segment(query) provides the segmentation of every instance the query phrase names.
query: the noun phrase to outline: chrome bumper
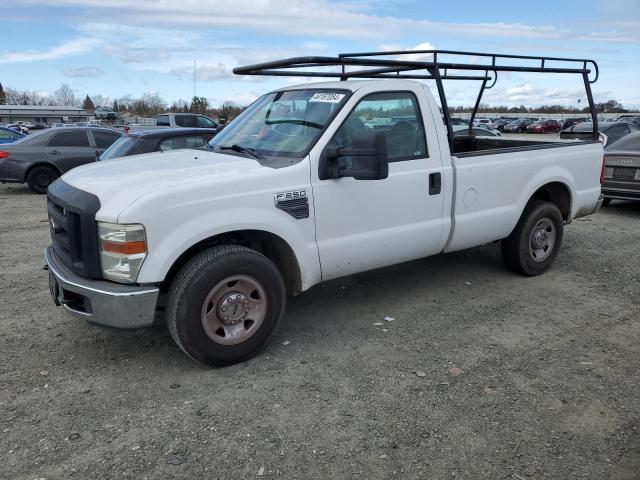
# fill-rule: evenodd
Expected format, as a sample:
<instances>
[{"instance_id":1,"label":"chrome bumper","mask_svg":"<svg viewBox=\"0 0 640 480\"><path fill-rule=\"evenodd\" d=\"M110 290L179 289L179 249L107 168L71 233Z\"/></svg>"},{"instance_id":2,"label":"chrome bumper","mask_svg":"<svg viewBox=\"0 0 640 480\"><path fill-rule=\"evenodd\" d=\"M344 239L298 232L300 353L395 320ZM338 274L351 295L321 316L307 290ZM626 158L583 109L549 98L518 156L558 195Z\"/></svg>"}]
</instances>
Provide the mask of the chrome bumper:
<instances>
[{"instance_id":1,"label":"chrome bumper","mask_svg":"<svg viewBox=\"0 0 640 480\"><path fill-rule=\"evenodd\" d=\"M126 285L102 280L94 280L81 277L75 274L61 264L49 245L44 252L44 268L49 270L49 282L51 294L55 304L62 307L73 315L84 319L92 323L104 326L126 329L132 329L153 325L159 292L158 287L146 287Z\"/></svg>"}]
</instances>

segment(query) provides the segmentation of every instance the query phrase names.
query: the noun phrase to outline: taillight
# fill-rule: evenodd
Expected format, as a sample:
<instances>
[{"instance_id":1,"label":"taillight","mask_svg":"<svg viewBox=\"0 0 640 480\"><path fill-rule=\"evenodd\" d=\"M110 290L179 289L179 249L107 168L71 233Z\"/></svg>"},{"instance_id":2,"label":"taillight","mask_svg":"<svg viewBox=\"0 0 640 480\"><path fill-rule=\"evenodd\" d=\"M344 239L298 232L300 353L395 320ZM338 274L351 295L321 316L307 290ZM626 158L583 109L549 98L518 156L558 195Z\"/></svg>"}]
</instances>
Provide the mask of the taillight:
<instances>
[{"instance_id":1,"label":"taillight","mask_svg":"<svg viewBox=\"0 0 640 480\"><path fill-rule=\"evenodd\" d=\"M601 173L600 178L600 182L601 186L604 182L605 178L605 161L606 157L603 156L602 163Z\"/></svg>"},{"instance_id":2,"label":"taillight","mask_svg":"<svg viewBox=\"0 0 640 480\"><path fill-rule=\"evenodd\" d=\"M9 157L9 152L5 151L0 151L0 159L3 159Z\"/></svg>"}]
</instances>

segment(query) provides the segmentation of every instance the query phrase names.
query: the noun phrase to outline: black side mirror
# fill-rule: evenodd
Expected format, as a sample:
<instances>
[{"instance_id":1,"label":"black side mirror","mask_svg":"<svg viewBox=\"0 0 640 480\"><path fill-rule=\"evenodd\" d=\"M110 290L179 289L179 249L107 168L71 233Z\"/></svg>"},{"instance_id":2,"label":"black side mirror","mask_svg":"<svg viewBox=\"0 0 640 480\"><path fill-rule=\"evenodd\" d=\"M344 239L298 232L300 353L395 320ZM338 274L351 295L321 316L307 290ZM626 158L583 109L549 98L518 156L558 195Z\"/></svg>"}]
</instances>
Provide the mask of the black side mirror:
<instances>
[{"instance_id":1,"label":"black side mirror","mask_svg":"<svg viewBox=\"0 0 640 480\"><path fill-rule=\"evenodd\" d=\"M320 180L344 177L352 177L357 180L380 180L388 177L388 164L386 138L384 132L372 130L361 130L353 133L351 148L344 147L340 148L329 145L324 149L319 162L319 176Z\"/></svg>"}]
</instances>

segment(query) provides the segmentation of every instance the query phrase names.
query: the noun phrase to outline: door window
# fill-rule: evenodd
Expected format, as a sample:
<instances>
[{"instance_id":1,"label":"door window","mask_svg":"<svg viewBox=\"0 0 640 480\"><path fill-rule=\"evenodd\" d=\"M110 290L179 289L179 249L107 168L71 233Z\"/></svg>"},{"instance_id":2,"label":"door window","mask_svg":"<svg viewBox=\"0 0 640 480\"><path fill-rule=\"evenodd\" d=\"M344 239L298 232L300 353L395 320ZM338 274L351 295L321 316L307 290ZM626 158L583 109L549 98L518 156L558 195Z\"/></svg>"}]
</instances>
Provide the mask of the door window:
<instances>
[{"instance_id":1,"label":"door window","mask_svg":"<svg viewBox=\"0 0 640 480\"><path fill-rule=\"evenodd\" d=\"M158 148L160 151L164 151L180 149L193 149L200 148L204 147L205 143L203 136L183 136L181 137L175 137L166 139L161 141Z\"/></svg>"},{"instance_id":2,"label":"door window","mask_svg":"<svg viewBox=\"0 0 640 480\"><path fill-rule=\"evenodd\" d=\"M170 126L169 116L165 115L158 115L156 118L156 125L159 126Z\"/></svg>"},{"instance_id":3,"label":"door window","mask_svg":"<svg viewBox=\"0 0 640 480\"><path fill-rule=\"evenodd\" d=\"M72 132L64 132L56 135L49 141L48 146L51 147L89 147L89 143L88 136L86 131L76 131Z\"/></svg>"},{"instance_id":4,"label":"door window","mask_svg":"<svg viewBox=\"0 0 640 480\"><path fill-rule=\"evenodd\" d=\"M427 156L427 152L424 128L417 100L414 94L409 92L386 92L372 94L363 98L352 111L333 137L331 144L339 148L346 147L351 148L353 135L358 131L373 130L382 132L386 135L387 153L389 162L423 158Z\"/></svg>"},{"instance_id":5,"label":"door window","mask_svg":"<svg viewBox=\"0 0 640 480\"><path fill-rule=\"evenodd\" d=\"M114 142L120 138L120 136L116 134L106 132L94 131L93 130L93 134L97 148L106 149L110 147Z\"/></svg>"}]
</instances>

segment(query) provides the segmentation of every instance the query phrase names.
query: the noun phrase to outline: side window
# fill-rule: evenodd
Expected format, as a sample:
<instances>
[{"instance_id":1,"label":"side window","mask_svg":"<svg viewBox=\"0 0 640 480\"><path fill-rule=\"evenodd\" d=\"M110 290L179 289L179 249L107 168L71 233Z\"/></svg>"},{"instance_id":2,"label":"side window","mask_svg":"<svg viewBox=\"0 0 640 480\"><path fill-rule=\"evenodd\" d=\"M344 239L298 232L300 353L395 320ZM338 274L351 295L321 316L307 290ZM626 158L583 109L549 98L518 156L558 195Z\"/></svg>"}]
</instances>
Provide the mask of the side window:
<instances>
[{"instance_id":1,"label":"side window","mask_svg":"<svg viewBox=\"0 0 640 480\"><path fill-rule=\"evenodd\" d=\"M7 139L14 140L19 138L19 136L17 133L13 133L2 129L0 129L0 139Z\"/></svg>"},{"instance_id":2,"label":"side window","mask_svg":"<svg viewBox=\"0 0 640 480\"><path fill-rule=\"evenodd\" d=\"M202 116L197 116L196 119L197 127L200 128L214 128L217 126L216 125L213 121L206 117Z\"/></svg>"},{"instance_id":3,"label":"side window","mask_svg":"<svg viewBox=\"0 0 640 480\"><path fill-rule=\"evenodd\" d=\"M175 122L177 126L184 127L196 127L198 126L195 117L188 115L177 115L175 118Z\"/></svg>"},{"instance_id":4,"label":"side window","mask_svg":"<svg viewBox=\"0 0 640 480\"><path fill-rule=\"evenodd\" d=\"M108 148L112 144L120 137L118 135L106 132L92 131L97 148L104 149Z\"/></svg>"},{"instance_id":5,"label":"side window","mask_svg":"<svg viewBox=\"0 0 640 480\"><path fill-rule=\"evenodd\" d=\"M80 130L82 131L68 132L64 132L56 135L49 141L48 146L51 147L89 147L89 143L88 136L86 131Z\"/></svg>"},{"instance_id":6,"label":"side window","mask_svg":"<svg viewBox=\"0 0 640 480\"><path fill-rule=\"evenodd\" d=\"M627 130L625 126L619 126L621 125L610 128L606 133L608 138L608 142L606 143L612 143L617 140L623 137L627 132L626 130Z\"/></svg>"},{"instance_id":7,"label":"side window","mask_svg":"<svg viewBox=\"0 0 640 480\"><path fill-rule=\"evenodd\" d=\"M166 115L158 115L156 118L156 125L159 126L170 126L170 124L169 117Z\"/></svg>"},{"instance_id":8,"label":"side window","mask_svg":"<svg viewBox=\"0 0 640 480\"><path fill-rule=\"evenodd\" d=\"M351 147L353 134L365 130L375 130L383 132L386 136L388 160L392 162L427 157L427 152L424 129L417 100L414 94L410 92L385 92L372 94L362 98L335 134L331 142L338 147Z\"/></svg>"},{"instance_id":9,"label":"side window","mask_svg":"<svg viewBox=\"0 0 640 480\"><path fill-rule=\"evenodd\" d=\"M157 148L161 151L166 151L180 149L191 149L200 148L204 147L205 143L203 137L199 136L185 136L181 137L175 137L162 140Z\"/></svg>"}]
</instances>

